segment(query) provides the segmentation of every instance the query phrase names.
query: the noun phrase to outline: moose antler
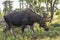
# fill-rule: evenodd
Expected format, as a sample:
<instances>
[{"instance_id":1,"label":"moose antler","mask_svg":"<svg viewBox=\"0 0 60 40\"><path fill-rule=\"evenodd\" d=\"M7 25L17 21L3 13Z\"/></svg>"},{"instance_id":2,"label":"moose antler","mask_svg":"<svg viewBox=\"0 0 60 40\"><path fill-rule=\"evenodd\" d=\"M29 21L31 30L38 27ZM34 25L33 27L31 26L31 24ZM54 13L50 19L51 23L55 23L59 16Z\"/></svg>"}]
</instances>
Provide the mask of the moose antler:
<instances>
[{"instance_id":1,"label":"moose antler","mask_svg":"<svg viewBox=\"0 0 60 40\"><path fill-rule=\"evenodd\" d=\"M50 22L51 17L48 17L48 14L44 13L43 14L43 18L46 22Z\"/></svg>"}]
</instances>

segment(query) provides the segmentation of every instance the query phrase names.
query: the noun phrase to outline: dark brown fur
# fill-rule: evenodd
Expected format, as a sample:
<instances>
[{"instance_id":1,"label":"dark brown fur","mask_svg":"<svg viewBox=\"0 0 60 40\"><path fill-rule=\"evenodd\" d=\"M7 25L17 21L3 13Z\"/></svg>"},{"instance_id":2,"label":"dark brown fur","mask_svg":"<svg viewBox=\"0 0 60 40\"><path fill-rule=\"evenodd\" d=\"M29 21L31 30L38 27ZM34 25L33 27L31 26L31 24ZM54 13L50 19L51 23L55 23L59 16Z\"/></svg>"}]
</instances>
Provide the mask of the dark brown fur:
<instances>
[{"instance_id":1,"label":"dark brown fur","mask_svg":"<svg viewBox=\"0 0 60 40\"><path fill-rule=\"evenodd\" d=\"M43 27L47 32L48 30L48 28L45 22L42 17L31 10L32 9L27 8L21 11L13 11L13 12L6 15L4 15L4 19L7 24L5 30L4 28L4 32L5 32L13 26L10 25L19 26L17 27L22 26L21 29L22 27L22 33L23 33L26 26L27 25L29 25L32 30L34 28L30 26L34 26L32 25L36 22L39 23L41 27Z\"/></svg>"}]
</instances>

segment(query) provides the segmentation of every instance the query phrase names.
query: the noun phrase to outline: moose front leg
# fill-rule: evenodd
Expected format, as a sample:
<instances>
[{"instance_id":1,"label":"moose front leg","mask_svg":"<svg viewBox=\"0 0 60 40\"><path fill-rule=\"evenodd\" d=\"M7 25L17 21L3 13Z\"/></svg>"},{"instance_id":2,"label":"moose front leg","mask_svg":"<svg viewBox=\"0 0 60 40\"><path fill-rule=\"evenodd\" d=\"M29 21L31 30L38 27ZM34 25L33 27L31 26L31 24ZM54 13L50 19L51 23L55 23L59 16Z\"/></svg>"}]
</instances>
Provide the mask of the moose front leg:
<instances>
[{"instance_id":1,"label":"moose front leg","mask_svg":"<svg viewBox=\"0 0 60 40\"><path fill-rule=\"evenodd\" d=\"M33 25L29 25L28 27L27 25L29 32L30 32L32 37L31 40L35 39L34 38L34 32L35 34L33 27Z\"/></svg>"},{"instance_id":2,"label":"moose front leg","mask_svg":"<svg viewBox=\"0 0 60 40\"><path fill-rule=\"evenodd\" d=\"M22 25L21 28L22 32L22 36L24 36L24 33L25 25Z\"/></svg>"},{"instance_id":3,"label":"moose front leg","mask_svg":"<svg viewBox=\"0 0 60 40\"><path fill-rule=\"evenodd\" d=\"M24 37L24 33L25 25L22 25L21 28L23 40L25 40Z\"/></svg>"},{"instance_id":4,"label":"moose front leg","mask_svg":"<svg viewBox=\"0 0 60 40\"><path fill-rule=\"evenodd\" d=\"M33 26L27 26L30 33L31 32L33 35L34 33L34 31Z\"/></svg>"},{"instance_id":5,"label":"moose front leg","mask_svg":"<svg viewBox=\"0 0 60 40\"><path fill-rule=\"evenodd\" d=\"M12 35L16 38L16 36L14 28L13 27L10 31Z\"/></svg>"}]
</instances>

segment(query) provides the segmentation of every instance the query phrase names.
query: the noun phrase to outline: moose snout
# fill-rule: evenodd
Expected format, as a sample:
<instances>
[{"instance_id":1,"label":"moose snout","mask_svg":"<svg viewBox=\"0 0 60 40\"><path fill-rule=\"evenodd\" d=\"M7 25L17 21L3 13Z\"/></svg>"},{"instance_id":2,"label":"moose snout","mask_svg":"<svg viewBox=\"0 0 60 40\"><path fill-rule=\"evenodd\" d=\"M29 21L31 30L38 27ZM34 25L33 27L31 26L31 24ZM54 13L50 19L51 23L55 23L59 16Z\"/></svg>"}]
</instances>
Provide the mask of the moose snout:
<instances>
[{"instance_id":1,"label":"moose snout","mask_svg":"<svg viewBox=\"0 0 60 40\"><path fill-rule=\"evenodd\" d=\"M45 31L49 31L49 28L45 28Z\"/></svg>"}]
</instances>

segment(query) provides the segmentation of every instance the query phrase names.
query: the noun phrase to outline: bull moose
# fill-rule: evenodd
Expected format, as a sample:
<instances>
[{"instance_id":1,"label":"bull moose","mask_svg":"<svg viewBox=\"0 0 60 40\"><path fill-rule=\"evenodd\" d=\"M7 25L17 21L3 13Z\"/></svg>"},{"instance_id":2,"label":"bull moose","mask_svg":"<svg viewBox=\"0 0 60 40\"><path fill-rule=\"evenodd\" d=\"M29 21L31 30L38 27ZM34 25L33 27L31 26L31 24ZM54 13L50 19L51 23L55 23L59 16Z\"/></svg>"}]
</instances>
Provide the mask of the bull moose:
<instances>
[{"instance_id":1,"label":"bull moose","mask_svg":"<svg viewBox=\"0 0 60 40\"><path fill-rule=\"evenodd\" d=\"M46 24L46 23L42 17L34 12L32 9L28 8L25 9L20 11L14 11L10 13L9 13L6 15L4 15L4 19L6 23L6 28L2 31L5 33L12 28L12 24L14 26L20 27L22 31L22 35L24 31L24 30L26 27L26 25L29 25L31 30L33 31L33 25L35 22L39 23L39 25L45 29L47 32L49 28L48 27ZM21 28L21 26L22 26L22 27Z\"/></svg>"}]
</instances>

